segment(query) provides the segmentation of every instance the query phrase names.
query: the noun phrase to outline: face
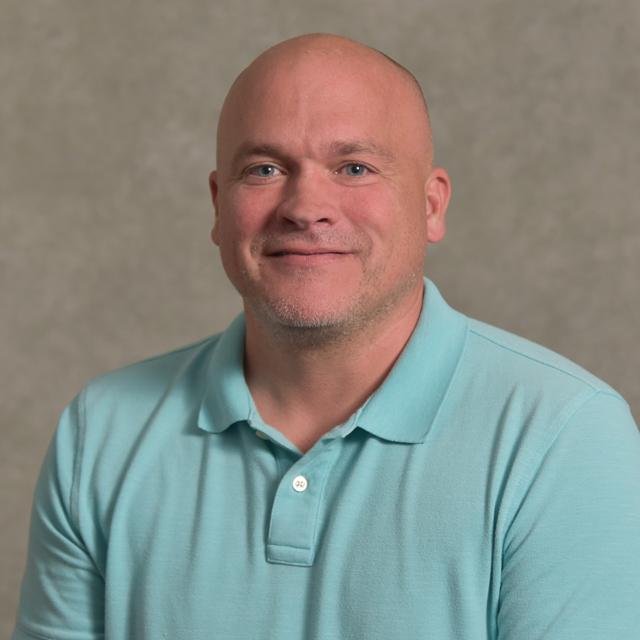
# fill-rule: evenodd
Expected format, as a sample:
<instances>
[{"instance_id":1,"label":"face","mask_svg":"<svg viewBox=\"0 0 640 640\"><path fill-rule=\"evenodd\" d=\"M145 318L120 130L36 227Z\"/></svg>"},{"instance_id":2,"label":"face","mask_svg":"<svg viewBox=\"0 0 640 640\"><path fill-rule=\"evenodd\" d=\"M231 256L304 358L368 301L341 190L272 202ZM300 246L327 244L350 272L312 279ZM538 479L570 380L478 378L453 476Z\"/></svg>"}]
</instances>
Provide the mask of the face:
<instances>
[{"instance_id":1,"label":"face","mask_svg":"<svg viewBox=\"0 0 640 640\"><path fill-rule=\"evenodd\" d=\"M271 326L317 328L356 328L383 316L422 289L422 269L427 244L442 239L449 186L445 171L428 166L425 138L428 131L422 107L408 84L388 63L371 56L363 62L306 54L269 62L237 83L224 106L218 134L218 168L210 180L216 215L212 238L219 247L224 269L244 300L246 313L257 321Z\"/></svg>"}]
</instances>

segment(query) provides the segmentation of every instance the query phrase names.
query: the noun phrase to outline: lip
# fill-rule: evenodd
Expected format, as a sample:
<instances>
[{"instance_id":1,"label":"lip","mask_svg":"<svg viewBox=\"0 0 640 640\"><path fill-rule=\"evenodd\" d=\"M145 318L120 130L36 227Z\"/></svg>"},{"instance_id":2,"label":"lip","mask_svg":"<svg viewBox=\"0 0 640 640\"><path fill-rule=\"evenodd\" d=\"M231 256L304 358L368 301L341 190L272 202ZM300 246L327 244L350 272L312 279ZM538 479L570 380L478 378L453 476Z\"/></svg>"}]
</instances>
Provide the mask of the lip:
<instances>
[{"instance_id":1,"label":"lip","mask_svg":"<svg viewBox=\"0 0 640 640\"><path fill-rule=\"evenodd\" d=\"M297 250L286 249L281 251L272 252L266 255L271 260L273 264L278 264L289 267L311 267L325 265L346 258L352 254L342 251L313 249Z\"/></svg>"},{"instance_id":2,"label":"lip","mask_svg":"<svg viewBox=\"0 0 640 640\"><path fill-rule=\"evenodd\" d=\"M337 248L321 247L311 247L288 246L284 247L278 247L273 250L268 251L266 255L269 257L282 257L292 255L310 256L319 255L325 255L329 254L336 255L343 255L351 252L348 252Z\"/></svg>"}]
</instances>

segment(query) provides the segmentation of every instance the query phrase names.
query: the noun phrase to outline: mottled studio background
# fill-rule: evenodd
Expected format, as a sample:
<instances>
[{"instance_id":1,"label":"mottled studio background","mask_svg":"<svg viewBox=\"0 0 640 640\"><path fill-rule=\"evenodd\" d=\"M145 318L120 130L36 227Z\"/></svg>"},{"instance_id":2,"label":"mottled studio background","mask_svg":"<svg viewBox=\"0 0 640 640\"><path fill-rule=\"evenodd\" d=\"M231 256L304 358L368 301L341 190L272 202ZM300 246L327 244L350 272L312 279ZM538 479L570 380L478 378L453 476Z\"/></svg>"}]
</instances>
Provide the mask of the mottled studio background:
<instances>
[{"instance_id":1,"label":"mottled studio background","mask_svg":"<svg viewBox=\"0 0 640 640\"><path fill-rule=\"evenodd\" d=\"M431 105L438 163L449 169L454 185L447 240L430 251L426 269L451 303L464 312L547 345L603 377L626 396L639 419L640 265L640 2L573 0L504 1L488 0L253 1L244 2L166 1L16 0L2 3L0 18L0 121L1 442L0 636L7 638L13 619L26 547L30 503L37 472L62 408L91 376L217 332L239 311L239 301L227 282L208 236L212 218L206 179L214 164L215 124L221 102L233 77L260 51L284 38L310 31L329 31L353 37L385 51L413 70L424 86Z\"/></svg>"}]
</instances>

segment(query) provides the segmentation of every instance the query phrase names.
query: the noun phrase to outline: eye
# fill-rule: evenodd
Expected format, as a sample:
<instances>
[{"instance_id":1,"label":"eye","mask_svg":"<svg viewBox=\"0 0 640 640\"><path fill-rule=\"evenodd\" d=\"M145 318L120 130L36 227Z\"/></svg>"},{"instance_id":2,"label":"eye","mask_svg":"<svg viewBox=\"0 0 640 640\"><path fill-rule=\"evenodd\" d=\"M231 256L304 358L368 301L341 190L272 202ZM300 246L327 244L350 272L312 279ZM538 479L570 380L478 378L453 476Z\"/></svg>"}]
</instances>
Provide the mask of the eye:
<instances>
[{"instance_id":1,"label":"eye","mask_svg":"<svg viewBox=\"0 0 640 640\"><path fill-rule=\"evenodd\" d=\"M261 178L268 178L275 177L280 171L277 167L271 164L260 164L249 168L246 172L247 175L255 176Z\"/></svg>"},{"instance_id":2,"label":"eye","mask_svg":"<svg viewBox=\"0 0 640 640\"><path fill-rule=\"evenodd\" d=\"M346 176L353 177L361 177L365 175L371 171L367 166L359 163L349 163L341 167L340 171L344 172Z\"/></svg>"}]
</instances>

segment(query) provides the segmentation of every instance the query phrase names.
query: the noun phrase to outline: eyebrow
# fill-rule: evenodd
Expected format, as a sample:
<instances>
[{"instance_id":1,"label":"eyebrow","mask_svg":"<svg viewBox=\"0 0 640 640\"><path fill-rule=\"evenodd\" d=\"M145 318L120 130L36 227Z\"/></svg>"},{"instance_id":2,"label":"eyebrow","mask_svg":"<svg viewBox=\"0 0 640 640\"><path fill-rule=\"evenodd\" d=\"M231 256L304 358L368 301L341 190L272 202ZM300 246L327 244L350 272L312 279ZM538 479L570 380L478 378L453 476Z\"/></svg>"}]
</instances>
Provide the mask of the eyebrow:
<instances>
[{"instance_id":1,"label":"eyebrow","mask_svg":"<svg viewBox=\"0 0 640 640\"><path fill-rule=\"evenodd\" d=\"M343 155L347 156L352 154L365 153L377 156L388 161L393 161L395 158L394 154L388 149L372 140L364 139L366 140L334 141L329 146L329 150L332 155Z\"/></svg>"},{"instance_id":2,"label":"eyebrow","mask_svg":"<svg viewBox=\"0 0 640 640\"><path fill-rule=\"evenodd\" d=\"M330 143L328 147L330 156L346 156L354 154L364 153L376 156L387 162L391 162L395 160L395 155L388 149L372 140L366 139L359 139L355 140L337 140ZM232 165L233 167L244 158L251 156L268 156L283 159L290 159L290 154L277 144L263 143L249 141L240 145L233 156Z\"/></svg>"},{"instance_id":3,"label":"eyebrow","mask_svg":"<svg viewBox=\"0 0 640 640\"><path fill-rule=\"evenodd\" d=\"M287 157L287 154L281 148L276 145L264 143L245 142L239 146L234 155L232 161L232 166L235 166L241 159L251 156L269 156L279 158Z\"/></svg>"}]
</instances>

